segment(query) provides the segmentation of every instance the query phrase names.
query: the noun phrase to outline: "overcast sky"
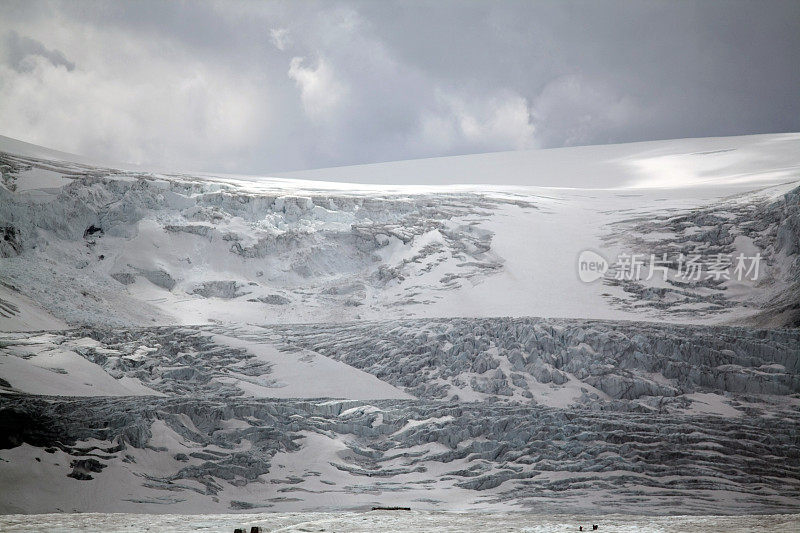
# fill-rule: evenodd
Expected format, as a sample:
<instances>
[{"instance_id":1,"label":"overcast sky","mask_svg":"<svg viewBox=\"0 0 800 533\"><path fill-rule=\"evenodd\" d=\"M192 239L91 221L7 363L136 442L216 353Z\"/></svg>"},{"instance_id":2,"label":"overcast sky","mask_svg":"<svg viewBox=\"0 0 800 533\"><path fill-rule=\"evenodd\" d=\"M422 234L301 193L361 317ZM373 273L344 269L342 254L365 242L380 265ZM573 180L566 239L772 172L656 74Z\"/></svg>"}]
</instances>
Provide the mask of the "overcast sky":
<instances>
[{"instance_id":1,"label":"overcast sky","mask_svg":"<svg viewBox=\"0 0 800 533\"><path fill-rule=\"evenodd\" d=\"M0 134L97 158L177 169L256 173L469 153L687 137L800 131L800 1L666 1L384 2L41 2L0 0Z\"/></svg>"}]
</instances>

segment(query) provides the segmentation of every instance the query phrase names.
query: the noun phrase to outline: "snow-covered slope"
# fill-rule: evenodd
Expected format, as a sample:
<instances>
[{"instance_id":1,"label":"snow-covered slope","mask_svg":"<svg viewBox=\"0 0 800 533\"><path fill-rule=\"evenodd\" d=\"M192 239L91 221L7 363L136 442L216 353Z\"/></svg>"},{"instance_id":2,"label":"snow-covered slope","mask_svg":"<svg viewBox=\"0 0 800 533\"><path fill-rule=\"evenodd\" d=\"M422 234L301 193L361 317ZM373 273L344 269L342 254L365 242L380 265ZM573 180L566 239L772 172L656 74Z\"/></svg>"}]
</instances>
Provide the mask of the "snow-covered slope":
<instances>
[{"instance_id":1,"label":"snow-covered slope","mask_svg":"<svg viewBox=\"0 0 800 533\"><path fill-rule=\"evenodd\" d=\"M696 187L749 188L797 180L800 164L797 157L800 133L674 140L467 155L278 173L283 178L364 183L440 185L451 184L495 184L587 189L628 188L677 188Z\"/></svg>"},{"instance_id":2,"label":"snow-covered slope","mask_svg":"<svg viewBox=\"0 0 800 533\"><path fill-rule=\"evenodd\" d=\"M622 146L574 149L587 174L594 158L598 169L607 167L610 156L642 170L652 156L696 160L698 177L708 168L724 168L706 181L714 187L691 187L677 170L679 188L641 189L642 182L663 185L662 167L628 187L599 190L528 187L376 187L291 180L163 174L105 168L6 153L0 154L3 173L0 204L4 282L68 323L134 325L221 322L311 322L423 316L535 316L720 323L752 319L767 323L791 322L795 318L771 307L771 294L782 294L797 281L797 248L782 243L798 239L797 194L786 196L797 184L763 185L800 176L787 154L800 153L800 135L729 138L726 150L698 153L696 149L723 146L723 139L634 145L626 158ZM610 262L621 253L703 253L710 262L712 253L761 252L765 260L758 289L746 280L679 287L686 294L668 310L641 304L643 289L614 282L611 270L602 282L584 284L577 275L578 256L586 249L600 251ZM691 231L702 238L693 247L686 228L669 221L693 219ZM723 233L711 249L705 243L721 224ZM503 172L502 154L492 154L493 167ZM419 162L421 171L437 171L428 160ZM509 154L511 169L520 167L519 155ZM524 162L534 165L536 153L524 153ZM568 162L571 151L564 149L556 160ZM545 163L553 159L550 151L539 151ZM2 329L25 327L7 321ZM658 224L641 224L656 216ZM678 272L673 264L671 283ZM9 294L2 297L17 306Z\"/></svg>"},{"instance_id":3,"label":"snow-covered slope","mask_svg":"<svg viewBox=\"0 0 800 533\"><path fill-rule=\"evenodd\" d=\"M0 512L200 512L355 509L379 505L410 505L416 508L661 513L762 513L800 510L800 451L796 437L800 420L800 134L675 141L447 158L308 172L290 177L264 178L119 169L0 137L0 485ZM704 268L739 254L761 258L758 276L686 279L680 257L697 257ZM663 277L626 278L618 256L667 254ZM587 250L610 263L593 281L582 279L578 261ZM384 179L421 185L376 185Z\"/></svg>"}]
</instances>

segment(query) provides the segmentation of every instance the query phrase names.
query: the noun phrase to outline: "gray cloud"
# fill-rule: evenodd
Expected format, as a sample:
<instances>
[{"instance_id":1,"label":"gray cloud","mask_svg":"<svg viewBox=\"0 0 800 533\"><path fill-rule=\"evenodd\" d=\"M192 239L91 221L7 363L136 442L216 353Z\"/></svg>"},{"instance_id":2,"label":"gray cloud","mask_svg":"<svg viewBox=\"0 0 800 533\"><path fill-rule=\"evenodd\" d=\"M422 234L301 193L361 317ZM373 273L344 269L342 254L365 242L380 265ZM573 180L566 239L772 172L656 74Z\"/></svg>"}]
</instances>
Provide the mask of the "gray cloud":
<instances>
[{"instance_id":1,"label":"gray cloud","mask_svg":"<svg viewBox=\"0 0 800 533\"><path fill-rule=\"evenodd\" d=\"M74 70L75 64L67 59L61 51L48 49L40 42L27 36L20 36L17 32L12 30L7 33L4 47L7 62L10 66L19 72L26 72L32 70L33 67L28 60L33 56L39 56L47 60L54 66L63 66L69 71Z\"/></svg>"},{"instance_id":2,"label":"gray cloud","mask_svg":"<svg viewBox=\"0 0 800 533\"><path fill-rule=\"evenodd\" d=\"M800 131L800 2L621 1L463 2L440 0L423 2L145 2L7 2L0 30L12 36L1 43L7 67L0 66L0 134L77 152L155 165L235 172L263 172L489 151L686 137Z\"/></svg>"}]
</instances>

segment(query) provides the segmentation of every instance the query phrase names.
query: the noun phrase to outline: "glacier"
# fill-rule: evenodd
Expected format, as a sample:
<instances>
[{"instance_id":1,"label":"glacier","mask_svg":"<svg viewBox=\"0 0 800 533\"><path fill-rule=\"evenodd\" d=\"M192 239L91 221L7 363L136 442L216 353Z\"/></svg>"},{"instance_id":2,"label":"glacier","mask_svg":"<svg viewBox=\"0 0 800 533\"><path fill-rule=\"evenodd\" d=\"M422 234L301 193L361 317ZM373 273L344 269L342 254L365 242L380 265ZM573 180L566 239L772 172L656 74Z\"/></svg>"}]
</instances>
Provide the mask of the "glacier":
<instances>
[{"instance_id":1,"label":"glacier","mask_svg":"<svg viewBox=\"0 0 800 533\"><path fill-rule=\"evenodd\" d=\"M331 177L341 182L169 172L108 166L2 138L0 142L0 513L122 512L129 513L331 512L400 504L427 511L524 511L533 513L758 514L800 513L800 291L800 135L674 141L508 154L429 161L386 164L391 172L438 172L446 162L472 185L379 186L344 182L376 170L370 167L309 172L307 178ZM616 280L613 269L594 284L580 282L576 258L582 252L704 255L758 253L764 260L757 280ZM555 175L527 185L485 186L474 182L487 168L502 172L505 159L510 176L561 168L566 186L553 186ZM666 161L683 178L679 186L666 187L658 163ZM574 186L575 173L600 171L597 188Z\"/></svg>"}]
</instances>

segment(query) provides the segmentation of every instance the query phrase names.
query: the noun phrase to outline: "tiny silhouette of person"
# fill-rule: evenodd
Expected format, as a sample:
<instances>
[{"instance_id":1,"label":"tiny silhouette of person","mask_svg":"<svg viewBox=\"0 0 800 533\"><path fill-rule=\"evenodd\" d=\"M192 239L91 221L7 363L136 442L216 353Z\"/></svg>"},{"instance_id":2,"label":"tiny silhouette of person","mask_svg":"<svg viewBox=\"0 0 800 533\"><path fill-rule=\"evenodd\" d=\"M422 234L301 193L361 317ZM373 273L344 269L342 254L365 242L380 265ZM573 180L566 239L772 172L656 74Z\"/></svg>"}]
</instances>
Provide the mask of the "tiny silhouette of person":
<instances>
[{"instance_id":1,"label":"tiny silhouette of person","mask_svg":"<svg viewBox=\"0 0 800 533\"><path fill-rule=\"evenodd\" d=\"M582 526L579 526L579 531L583 531L583 530Z\"/></svg>"}]
</instances>

